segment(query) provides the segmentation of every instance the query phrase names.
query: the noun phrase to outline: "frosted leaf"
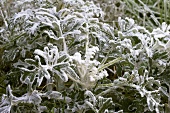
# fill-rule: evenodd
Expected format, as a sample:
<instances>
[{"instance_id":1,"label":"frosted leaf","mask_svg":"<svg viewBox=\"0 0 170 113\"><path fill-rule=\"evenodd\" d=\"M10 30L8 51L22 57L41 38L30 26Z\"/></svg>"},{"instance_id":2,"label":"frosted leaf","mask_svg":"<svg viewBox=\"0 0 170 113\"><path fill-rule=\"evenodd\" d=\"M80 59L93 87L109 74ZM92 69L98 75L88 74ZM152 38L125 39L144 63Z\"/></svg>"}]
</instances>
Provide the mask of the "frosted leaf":
<instances>
[{"instance_id":1,"label":"frosted leaf","mask_svg":"<svg viewBox=\"0 0 170 113\"><path fill-rule=\"evenodd\" d=\"M94 108L95 106L90 102L86 100L85 101L85 102L91 109L96 110Z\"/></svg>"},{"instance_id":2,"label":"frosted leaf","mask_svg":"<svg viewBox=\"0 0 170 113\"><path fill-rule=\"evenodd\" d=\"M47 107L45 106L40 106L39 109L40 112L43 112L47 110Z\"/></svg>"},{"instance_id":3,"label":"frosted leaf","mask_svg":"<svg viewBox=\"0 0 170 113\"><path fill-rule=\"evenodd\" d=\"M42 15L50 17L57 21L58 20L57 17L52 14L49 13L44 11L39 11L34 14L38 15Z\"/></svg>"},{"instance_id":4,"label":"frosted leaf","mask_svg":"<svg viewBox=\"0 0 170 113\"><path fill-rule=\"evenodd\" d=\"M45 20L43 20L43 18L41 16L36 18L40 18L38 19L42 22L41 23L52 28L54 28L53 24L49 18L45 18Z\"/></svg>"},{"instance_id":5,"label":"frosted leaf","mask_svg":"<svg viewBox=\"0 0 170 113\"><path fill-rule=\"evenodd\" d=\"M53 72L62 79L64 82L67 82L68 81L68 77L64 70L62 69L60 71L57 70L53 70ZM62 71L60 72L60 71Z\"/></svg>"},{"instance_id":6,"label":"frosted leaf","mask_svg":"<svg viewBox=\"0 0 170 113\"><path fill-rule=\"evenodd\" d=\"M60 62L62 63L58 63L53 66L53 68L60 69L65 68L69 66L69 63L65 62Z\"/></svg>"},{"instance_id":7,"label":"frosted leaf","mask_svg":"<svg viewBox=\"0 0 170 113\"><path fill-rule=\"evenodd\" d=\"M159 87L158 91L159 90L160 91L169 98L170 98L170 95L169 95L166 87Z\"/></svg>"},{"instance_id":8,"label":"frosted leaf","mask_svg":"<svg viewBox=\"0 0 170 113\"><path fill-rule=\"evenodd\" d=\"M27 2L28 3L30 3L35 0L19 0L21 1L17 1L18 6L19 5L22 5Z\"/></svg>"},{"instance_id":9,"label":"frosted leaf","mask_svg":"<svg viewBox=\"0 0 170 113\"><path fill-rule=\"evenodd\" d=\"M163 33L165 32L161 31L159 28L155 30L153 30L154 38L162 38L166 36L167 35Z\"/></svg>"},{"instance_id":10,"label":"frosted leaf","mask_svg":"<svg viewBox=\"0 0 170 113\"><path fill-rule=\"evenodd\" d=\"M150 56L150 59L153 55L153 53L151 49L147 47L145 47L146 51L146 52L149 58Z\"/></svg>"},{"instance_id":11,"label":"frosted leaf","mask_svg":"<svg viewBox=\"0 0 170 113\"><path fill-rule=\"evenodd\" d=\"M1 106L3 107L0 106L0 111L2 113L10 113L11 109L11 106L9 105L5 106Z\"/></svg>"},{"instance_id":12,"label":"frosted leaf","mask_svg":"<svg viewBox=\"0 0 170 113\"><path fill-rule=\"evenodd\" d=\"M169 51L170 53L170 40L166 43L165 48L168 53Z\"/></svg>"},{"instance_id":13,"label":"frosted leaf","mask_svg":"<svg viewBox=\"0 0 170 113\"><path fill-rule=\"evenodd\" d=\"M1 99L0 106L0 112L5 113L10 113L11 111L11 109L13 105L17 105L17 103L19 103L14 101L18 101L16 97L12 94L12 90L10 85L8 85L6 89L6 94L3 94Z\"/></svg>"},{"instance_id":14,"label":"frosted leaf","mask_svg":"<svg viewBox=\"0 0 170 113\"><path fill-rule=\"evenodd\" d=\"M95 96L94 95L91 91L87 90L85 93L85 96L89 96L94 105L95 105L97 101Z\"/></svg>"},{"instance_id":15,"label":"frosted leaf","mask_svg":"<svg viewBox=\"0 0 170 113\"><path fill-rule=\"evenodd\" d=\"M29 101L31 101L36 104L40 104L42 100L39 94L39 92L34 90L32 93L33 94L29 97Z\"/></svg>"},{"instance_id":16,"label":"frosted leaf","mask_svg":"<svg viewBox=\"0 0 170 113\"><path fill-rule=\"evenodd\" d=\"M61 97L58 99L62 100L67 103L69 103L73 100L69 97L65 96Z\"/></svg>"},{"instance_id":17,"label":"frosted leaf","mask_svg":"<svg viewBox=\"0 0 170 113\"><path fill-rule=\"evenodd\" d=\"M103 78L108 76L108 74L106 70L105 70L101 72L100 72L97 78L97 80L103 79Z\"/></svg>"},{"instance_id":18,"label":"frosted leaf","mask_svg":"<svg viewBox=\"0 0 170 113\"><path fill-rule=\"evenodd\" d=\"M119 110L118 112L114 112L117 113L124 113L123 110Z\"/></svg>"},{"instance_id":19,"label":"frosted leaf","mask_svg":"<svg viewBox=\"0 0 170 113\"><path fill-rule=\"evenodd\" d=\"M166 31L167 27L167 25L164 21L162 24L162 30L165 31Z\"/></svg>"},{"instance_id":20,"label":"frosted leaf","mask_svg":"<svg viewBox=\"0 0 170 113\"><path fill-rule=\"evenodd\" d=\"M47 59L47 53L43 52L42 50L36 49L34 52L34 54L36 54L44 58L45 59Z\"/></svg>"},{"instance_id":21,"label":"frosted leaf","mask_svg":"<svg viewBox=\"0 0 170 113\"><path fill-rule=\"evenodd\" d=\"M81 3L79 4L84 4L84 1L82 0L74 0L76 1L70 0L64 0L65 3L69 3L73 5L74 4Z\"/></svg>"},{"instance_id":22,"label":"frosted leaf","mask_svg":"<svg viewBox=\"0 0 170 113\"><path fill-rule=\"evenodd\" d=\"M96 52L99 51L99 48L94 46L95 47L89 48L87 50L85 56L86 59L84 60L88 61L92 58L93 58Z\"/></svg>"},{"instance_id":23,"label":"frosted leaf","mask_svg":"<svg viewBox=\"0 0 170 113\"><path fill-rule=\"evenodd\" d=\"M32 14L33 16L33 13L31 9L27 9L27 10L19 12L19 13L14 16L14 24L17 19L25 16L25 19L23 20L27 20Z\"/></svg>"},{"instance_id":24,"label":"frosted leaf","mask_svg":"<svg viewBox=\"0 0 170 113\"><path fill-rule=\"evenodd\" d=\"M154 109L155 104L150 96L150 94L147 98L147 103L150 110L151 111L155 110Z\"/></svg>"},{"instance_id":25,"label":"frosted leaf","mask_svg":"<svg viewBox=\"0 0 170 113\"><path fill-rule=\"evenodd\" d=\"M121 43L121 45L129 49L133 48L132 47L132 43L130 39L125 38Z\"/></svg>"},{"instance_id":26,"label":"frosted leaf","mask_svg":"<svg viewBox=\"0 0 170 113\"><path fill-rule=\"evenodd\" d=\"M132 27L135 23L133 19L126 17L125 19L129 21L127 22L129 22L127 28L128 26L128 29L132 28Z\"/></svg>"},{"instance_id":27,"label":"frosted leaf","mask_svg":"<svg viewBox=\"0 0 170 113\"><path fill-rule=\"evenodd\" d=\"M35 34L35 31L36 33L38 26L39 28L40 23L34 23L32 27L30 28L28 28L28 30L30 33L31 34Z\"/></svg>"},{"instance_id":28,"label":"frosted leaf","mask_svg":"<svg viewBox=\"0 0 170 113\"><path fill-rule=\"evenodd\" d=\"M43 80L44 76L43 76L40 74L37 78L37 86L39 87L41 84Z\"/></svg>"},{"instance_id":29,"label":"frosted leaf","mask_svg":"<svg viewBox=\"0 0 170 113\"><path fill-rule=\"evenodd\" d=\"M82 59L81 58L81 54L78 52L76 52L73 57L72 55L70 58L80 63L81 63Z\"/></svg>"},{"instance_id":30,"label":"frosted leaf","mask_svg":"<svg viewBox=\"0 0 170 113\"><path fill-rule=\"evenodd\" d=\"M51 38L57 40L57 38L55 34L54 34L52 30L49 31L45 30L44 29L44 33L45 33Z\"/></svg>"},{"instance_id":31,"label":"frosted leaf","mask_svg":"<svg viewBox=\"0 0 170 113\"><path fill-rule=\"evenodd\" d=\"M68 81L68 77L64 70L60 70L62 73L62 79L65 83L66 82Z\"/></svg>"},{"instance_id":32,"label":"frosted leaf","mask_svg":"<svg viewBox=\"0 0 170 113\"><path fill-rule=\"evenodd\" d=\"M136 50L130 49L131 54L133 58L137 59L137 58L142 51L141 49Z\"/></svg>"},{"instance_id":33,"label":"frosted leaf","mask_svg":"<svg viewBox=\"0 0 170 113\"><path fill-rule=\"evenodd\" d=\"M81 31L79 30L75 30L71 32L68 32L62 36L66 36L72 34L77 35L81 34Z\"/></svg>"},{"instance_id":34,"label":"frosted leaf","mask_svg":"<svg viewBox=\"0 0 170 113\"><path fill-rule=\"evenodd\" d=\"M169 31L170 27L164 22L163 21L161 28L162 29L158 28L153 30L151 34L153 34L155 38L163 38L164 37L169 36L170 31L169 33Z\"/></svg>"},{"instance_id":35,"label":"frosted leaf","mask_svg":"<svg viewBox=\"0 0 170 113\"><path fill-rule=\"evenodd\" d=\"M157 39L155 43L152 47L153 49L161 51L166 49L164 48L166 47L165 44L158 40Z\"/></svg>"},{"instance_id":36,"label":"frosted leaf","mask_svg":"<svg viewBox=\"0 0 170 113\"><path fill-rule=\"evenodd\" d=\"M69 15L67 16L62 20L60 21L63 23L65 23L77 17L73 15ZM70 12L70 10L68 9L63 9L58 12L60 15L61 11L63 14L63 11L67 11ZM84 16L82 15L81 15L82 17Z\"/></svg>"},{"instance_id":37,"label":"frosted leaf","mask_svg":"<svg viewBox=\"0 0 170 113\"><path fill-rule=\"evenodd\" d=\"M39 92L35 90L31 93L32 94L27 93L20 97L18 97L17 101L23 102L26 103L32 103L37 105L41 103L42 100Z\"/></svg>"},{"instance_id":38,"label":"frosted leaf","mask_svg":"<svg viewBox=\"0 0 170 113\"><path fill-rule=\"evenodd\" d=\"M162 60L158 60L158 64L162 66L167 66L167 62Z\"/></svg>"},{"instance_id":39,"label":"frosted leaf","mask_svg":"<svg viewBox=\"0 0 170 113\"><path fill-rule=\"evenodd\" d=\"M125 28L126 21L121 19L121 17L119 17L118 20L119 26L121 31L123 31L127 28Z\"/></svg>"},{"instance_id":40,"label":"frosted leaf","mask_svg":"<svg viewBox=\"0 0 170 113\"><path fill-rule=\"evenodd\" d=\"M74 70L70 67L63 69L71 76L76 79L80 79L80 78Z\"/></svg>"},{"instance_id":41,"label":"frosted leaf","mask_svg":"<svg viewBox=\"0 0 170 113\"><path fill-rule=\"evenodd\" d=\"M24 81L25 85L26 83L27 85L31 83L30 80L30 78L28 76Z\"/></svg>"},{"instance_id":42,"label":"frosted leaf","mask_svg":"<svg viewBox=\"0 0 170 113\"><path fill-rule=\"evenodd\" d=\"M45 66L43 66L43 73L46 79L49 80L50 80L51 77L50 74L47 69L49 68Z\"/></svg>"},{"instance_id":43,"label":"frosted leaf","mask_svg":"<svg viewBox=\"0 0 170 113\"><path fill-rule=\"evenodd\" d=\"M118 18L118 22L120 29L120 31L124 32L127 31L133 31L133 28L135 24L134 20L130 18L126 17L125 20L121 19L121 17ZM133 34L133 32L128 32L131 33ZM134 30L136 31L135 27ZM121 34L124 35L124 34L125 33Z\"/></svg>"},{"instance_id":44,"label":"frosted leaf","mask_svg":"<svg viewBox=\"0 0 170 113\"><path fill-rule=\"evenodd\" d=\"M113 102L112 103L112 98L105 98L103 104L100 106L99 113L101 113L107 110L109 106L110 107L111 106Z\"/></svg>"},{"instance_id":45,"label":"frosted leaf","mask_svg":"<svg viewBox=\"0 0 170 113\"><path fill-rule=\"evenodd\" d=\"M119 80L124 82L128 80L127 79L122 77L119 77Z\"/></svg>"},{"instance_id":46,"label":"frosted leaf","mask_svg":"<svg viewBox=\"0 0 170 113\"><path fill-rule=\"evenodd\" d=\"M5 30L6 29L0 28L0 33L3 33Z\"/></svg>"},{"instance_id":47,"label":"frosted leaf","mask_svg":"<svg viewBox=\"0 0 170 113\"><path fill-rule=\"evenodd\" d=\"M45 94L48 98L49 99L56 99L62 97L62 94L60 92L56 91L50 91L52 92L48 92Z\"/></svg>"}]
</instances>

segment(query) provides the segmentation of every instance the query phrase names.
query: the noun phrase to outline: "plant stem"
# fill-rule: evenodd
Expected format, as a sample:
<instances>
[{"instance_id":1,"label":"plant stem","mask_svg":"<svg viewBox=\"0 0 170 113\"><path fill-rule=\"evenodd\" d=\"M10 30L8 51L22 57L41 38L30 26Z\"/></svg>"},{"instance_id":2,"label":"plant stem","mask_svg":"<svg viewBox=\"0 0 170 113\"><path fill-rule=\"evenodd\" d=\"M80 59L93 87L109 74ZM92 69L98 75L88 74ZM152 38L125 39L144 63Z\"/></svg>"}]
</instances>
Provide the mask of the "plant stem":
<instances>
[{"instance_id":1,"label":"plant stem","mask_svg":"<svg viewBox=\"0 0 170 113\"><path fill-rule=\"evenodd\" d=\"M103 65L98 68L98 71L101 71L106 68L118 62L124 58L118 57L120 58L117 58Z\"/></svg>"}]
</instances>

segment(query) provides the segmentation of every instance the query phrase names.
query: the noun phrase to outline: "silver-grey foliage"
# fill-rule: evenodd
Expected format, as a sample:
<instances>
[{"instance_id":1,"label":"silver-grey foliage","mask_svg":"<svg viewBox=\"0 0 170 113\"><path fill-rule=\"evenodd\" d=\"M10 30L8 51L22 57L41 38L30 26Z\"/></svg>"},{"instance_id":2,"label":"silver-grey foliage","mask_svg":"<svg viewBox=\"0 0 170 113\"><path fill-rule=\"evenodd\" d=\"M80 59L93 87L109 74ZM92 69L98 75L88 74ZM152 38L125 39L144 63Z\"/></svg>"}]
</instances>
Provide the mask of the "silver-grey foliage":
<instances>
[{"instance_id":1,"label":"silver-grey foliage","mask_svg":"<svg viewBox=\"0 0 170 113\"><path fill-rule=\"evenodd\" d=\"M11 6L16 10L10 12L2 7L1 8L2 17L4 24L0 28L0 48L4 50L1 60L2 60L2 64L11 63L11 69L5 76L13 77L18 76L20 77L16 78L17 84L12 84L7 79L6 84L7 85L6 92L7 93L2 95L0 105L0 113L21 112L34 112L38 113L45 112L55 113L62 112L68 113L72 112L83 113L87 112L104 113L118 113L129 112L137 109L136 112L154 111L157 113L163 113L164 109L163 108L164 104L161 99L161 95L165 95L170 98L165 88L160 85L162 85L160 80L154 77L163 74L169 65L170 41L170 26L163 22L161 28L157 28L150 31L144 27L137 25L133 19L127 17L124 19L120 17L118 18L118 22L113 22L114 26L108 24L103 22L106 12L103 12L102 9L91 1L75 0L36 0L21 0L19 1L14 1ZM124 94L122 93L128 91L135 96L135 100L131 99L127 109L124 108L125 101L128 97L128 94ZM112 80L108 79L109 74L108 73L109 70L118 75ZM111 70L108 66L113 66L117 67L117 70ZM1 6L5 3L5 1L1 1ZM17 91L21 88L24 91ZM144 104L140 105L140 100ZM133 103L139 103L135 106ZM142 106L141 109L137 106ZM115 29L116 24L117 24L117 28ZM31 106L30 108L26 106Z\"/></svg>"}]
</instances>

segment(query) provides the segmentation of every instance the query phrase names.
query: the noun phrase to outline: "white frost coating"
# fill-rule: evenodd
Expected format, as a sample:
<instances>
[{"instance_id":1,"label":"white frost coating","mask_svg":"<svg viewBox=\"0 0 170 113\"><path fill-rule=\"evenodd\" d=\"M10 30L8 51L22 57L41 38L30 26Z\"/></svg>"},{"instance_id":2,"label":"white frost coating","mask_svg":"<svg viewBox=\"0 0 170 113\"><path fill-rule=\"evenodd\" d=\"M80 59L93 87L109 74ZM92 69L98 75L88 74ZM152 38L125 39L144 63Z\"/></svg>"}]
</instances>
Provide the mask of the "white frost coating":
<instances>
[{"instance_id":1,"label":"white frost coating","mask_svg":"<svg viewBox=\"0 0 170 113\"><path fill-rule=\"evenodd\" d=\"M141 49L136 50L130 49L131 54L133 58L137 59L137 58L142 51Z\"/></svg>"},{"instance_id":2,"label":"white frost coating","mask_svg":"<svg viewBox=\"0 0 170 113\"><path fill-rule=\"evenodd\" d=\"M50 8L42 8L42 7L37 10L39 11L44 11L49 13L53 15L57 14L56 13L56 7Z\"/></svg>"},{"instance_id":3,"label":"white frost coating","mask_svg":"<svg viewBox=\"0 0 170 113\"><path fill-rule=\"evenodd\" d=\"M170 53L170 41L169 39L165 46L166 51Z\"/></svg>"},{"instance_id":4,"label":"white frost coating","mask_svg":"<svg viewBox=\"0 0 170 113\"><path fill-rule=\"evenodd\" d=\"M92 76L89 77L91 82L95 82L97 80Z\"/></svg>"},{"instance_id":5,"label":"white frost coating","mask_svg":"<svg viewBox=\"0 0 170 113\"><path fill-rule=\"evenodd\" d=\"M23 4L25 2L31 2L35 0L19 0L21 1L17 1L17 3L21 2Z\"/></svg>"},{"instance_id":6,"label":"white frost coating","mask_svg":"<svg viewBox=\"0 0 170 113\"><path fill-rule=\"evenodd\" d=\"M49 95L48 93L49 93L48 91L45 95L49 98L47 99L57 99L62 97L62 94L60 92L56 91L52 91L52 93L51 91Z\"/></svg>"},{"instance_id":7,"label":"white frost coating","mask_svg":"<svg viewBox=\"0 0 170 113\"><path fill-rule=\"evenodd\" d=\"M31 93L31 94L29 93L24 94L22 97L17 98L17 102L18 101L25 103L33 103L37 105L41 103L42 100L40 95L42 94L35 90Z\"/></svg>"},{"instance_id":8,"label":"white frost coating","mask_svg":"<svg viewBox=\"0 0 170 113\"><path fill-rule=\"evenodd\" d=\"M17 19L22 17L25 16L24 20L26 20L31 16L33 16L33 13L31 9L27 9L27 10L19 12L19 13L14 16L14 23L15 23Z\"/></svg>"},{"instance_id":9,"label":"white frost coating","mask_svg":"<svg viewBox=\"0 0 170 113\"><path fill-rule=\"evenodd\" d=\"M97 80L103 79L103 78L108 76L108 74L106 70L102 71L99 73L98 74L98 69L95 67L94 67L90 70L89 74L90 80L91 82L95 82Z\"/></svg>"},{"instance_id":10,"label":"white frost coating","mask_svg":"<svg viewBox=\"0 0 170 113\"><path fill-rule=\"evenodd\" d=\"M73 5L73 4L77 4L77 2L83 4L84 4L84 1L82 0L62 0L66 3L69 3Z\"/></svg>"},{"instance_id":11,"label":"white frost coating","mask_svg":"<svg viewBox=\"0 0 170 113\"><path fill-rule=\"evenodd\" d=\"M36 30L37 32L37 29L40 24L41 23L34 23L32 27L28 29L32 35L33 34L35 33Z\"/></svg>"},{"instance_id":12,"label":"white frost coating","mask_svg":"<svg viewBox=\"0 0 170 113\"><path fill-rule=\"evenodd\" d=\"M108 76L108 74L106 70L104 70L100 73L99 74L99 75L97 79L99 79L97 80L103 79L103 78Z\"/></svg>"},{"instance_id":13,"label":"white frost coating","mask_svg":"<svg viewBox=\"0 0 170 113\"><path fill-rule=\"evenodd\" d=\"M150 59L153 55L153 52L152 51L149 47L145 47L146 51L146 52L149 58L150 56Z\"/></svg>"},{"instance_id":14,"label":"white frost coating","mask_svg":"<svg viewBox=\"0 0 170 113\"><path fill-rule=\"evenodd\" d=\"M44 66L42 65L43 70L45 78L48 80L50 80L51 77L48 71L48 69L52 68L49 66Z\"/></svg>"},{"instance_id":15,"label":"white frost coating","mask_svg":"<svg viewBox=\"0 0 170 113\"><path fill-rule=\"evenodd\" d=\"M93 46L95 47L89 48L87 50L85 56L86 60L85 58L86 61L90 61L91 58L93 58L96 52L100 50L99 49L97 46Z\"/></svg>"},{"instance_id":16,"label":"white frost coating","mask_svg":"<svg viewBox=\"0 0 170 113\"><path fill-rule=\"evenodd\" d=\"M99 80L109 75L107 73L105 70L101 70L100 73L98 69L99 68L95 67L100 65L100 62L94 59L93 59L96 52L100 50L99 49L98 47L91 47L93 48L88 48L85 55L85 59L82 59L81 53L77 52L72 56L70 56L70 62L75 61L75 65L78 71L80 78L81 82L85 84L89 84L87 86L85 85L84 84L83 88L87 88L94 87L94 84Z\"/></svg>"},{"instance_id":17,"label":"white frost coating","mask_svg":"<svg viewBox=\"0 0 170 113\"><path fill-rule=\"evenodd\" d=\"M40 15L47 16L52 18L56 21L58 21L58 19L56 18L57 17L47 12L40 11L35 13L36 15Z\"/></svg>"},{"instance_id":18,"label":"white frost coating","mask_svg":"<svg viewBox=\"0 0 170 113\"><path fill-rule=\"evenodd\" d=\"M95 96L91 91L87 90L85 93L86 96L89 96L93 103L95 105L97 101Z\"/></svg>"},{"instance_id":19,"label":"white frost coating","mask_svg":"<svg viewBox=\"0 0 170 113\"><path fill-rule=\"evenodd\" d=\"M151 102L153 101L151 96L152 95L148 94L147 101L148 106L151 112L152 111L154 110L154 106L157 104L155 102Z\"/></svg>"},{"instance_id":20,"label":"white frost coating","mask_svg":"<svg viewBox=\"0 0 170 113\"><path fill-rule=\"evenodd\" d=\"M0 110L1 113L10 113L11 111L12 106L17 105L19 103L19 99L12 94L12 90L10 85L8 85L6 90L7 94L3 94L1 99Z\"/></svg>"},{"instance_id":21,"label":"white frost coating","mask_svg":"<svg viewBox=\"0 0 170 113\"><path fill-rule=\"evenodd\" d=\"M68 77L66 73L64 72L66 71L60 70L62 72L62 76L63 78L61 79L65 81L63 82L67 82L68 81Z\"/></svg>"},{"instance_id":22,"label":"white frost coating","mask_svg":"<svg viewBox=\"0 0 170 113\"><path fill-rule=\"evenodd\" d=\"M46 57L47 54L41 50L37 49L34 51L34 54L36 54L44 58L45 59L47 59L47 55ZM36 55L36 57L37 57L37 56Z\"/></svg>"},{"instance_id":23,"label":"white frost coating","mask_svg":"<svg viewBox=\"0 0 170 113\"><path fill-rule=\"evenodd\" d=\"M132 44L130 39L125 38L121 43L121 45L129 49L132 49Z\"/></svg>"},{"instance_id":24,"label":"white frost coating","mask_svg":"<svg viewBox=\"0 0 170 113\"><path fill-rule=\"evenodd\" d=\"M131 28L135 23L133 19L127 17L124 19L128 20L129 23L128 28Z\"/></svg>"},{"instance_id":25,"label":"white frost coating","mask_svg":"<svg viewBox=\"0 0 170 113\"><path fill-rule=\"evenodd\" d=\"M44 34L45 33L51 38L57 40L57 38L55 34L54 35L53 31L49 30L50 31L44 30Z\"/></svg>"},{"instance_id":26,"label":"white frost coating","mask_svg":"<svg viewBox=\"0 0 170 113\"><path fill-rule=\"evenodd\" d=\"M158 60L158 64L162 66L167 66L167 62L162 60Z\"/></svg>"},{"instance_id":27,"label":"white frost coating","mask_svg":"<svg viewBox=\"0 0 170 113\"><path fill-rule=\"evenodd\" d=\"M164 34L163 30L162 32L160 28L156 28L158 29L154 29L152 33L153 35L154 33L154 38L162 38L166 36L166 34Z\"/></svg>"},{"instance_id":28,"label":"white frost coating","mask_svg":"<svg viewBox=\"0 0 170 113\"><path fill-rule=\"evenodd\" d=\"M162 31L166 31L168 25L164 22L163 21L162 25L161 29L162 27Z\"/></svg>"},{"instance_id":29,"label":"white frost coating","mask_svg":"<svg viewBox=\"0 0 170 113\"><path fill-rule=\"evenodd\" d=\"M69 81L68 80L68 77L64 70L60 69L60 72L58 72L58 71L54 69L54 67L59 66L65 64L64 62L60 63L58 63L58 60L60 56L59 55L58 49L57 46L53 46L53 45L49 43L48 46L49 47L44 47L44 51L37 49L34 51L34 54L36 54L35 59L39 60L38 61L39 66L38 68L38 72L41 73L40 75L39 73L37 78L38 86L41 84L43 77L41 76L42 73L44 77L48 80L52 79L51 78L50 72L54 72L59 74L56 74L65 82ZM41 58L43 58L45 62L45 64L42 64L41 62ZM66 67L61 67L64 68Z\"/></svg>"},{"instance_id":30,"label":"white frost coating","mask_svg":"<svg viewBox=\"0 0 170 113\"><path fill-rule=\"evenodd\" d=\"M80 34L82 32L79 30L75 30L71 32L67 32L67 33L63 35L64 37L71 34L76 35Z\"/></svg>"},{"instance_id":31,"label":"white frost coating","mask_svg":"<svg viewBox=\"0 0 170 113\"><path fill-rule=\"evenodd\" d=\"M153 49L161 51L164 51L166 47L164 43L163 43L157 39L155 43L152 47Z\"/></svg>"},{"instance_id":32,"label":"white frost coating","mask_svg":"<svg viewBox=\"0 0 170 113\"><path fill-rule=\"evenodd\" d=\"M83 2L83 0L67 0L63 1L58 0L57 4L62 6L53 7L53 4L47 7L40 2L44 1L49 3L56 0L41 0L37 2L32 0L30 1L36 4L28 3L28 5L35 5L37 9L30 10L23 11L19 14L15 16L14 21L18 23L20 20L24 21L23 26L25 25L29 26L22 31L28 30L29 33L34 34L36 31L41 32L41 27L45 27L46 31L39 35L44 37L45 32L50 38L58 40L53 43L60 46L59 51L63 48L59 41L64 39L65 44L68 44L68 50L71 44L72 51L67 52L74 56L69 56L65 58L65 55L59 52L57 47L50 44L42 50L36 49L34 53L37 60L33 63L33 69L30 65L26 65L27 61L19 65L24 71L35 72L35 77L38 87L42 85L43 78L47 78L47 84L42 88L52 89L48 88L55 82L57 82L58 78L54 76L59 76L64 82L68 82L68 77L72 80L71 91L75 88L83 88L83 91L89 89L93 91L94 86L97 88L103 87L101 93L103 93L106 85L106 92L115 87L130 87L137 90L141 95L143 97L147 99L147 103L151 110L155 109L157 113L159 112L158 106L160 106L159 93L156 89L159 87L160 82L156 80L152 77L148 77L148 75L153 76L150 72L154 71L152 67L155 66L155 61L159 72L159 67L167 66L167 59L154 59L157 54L155 56L155 50L158 54L162 52L170 52L169 30L170 26L165 23L162 23L162 27L154 30L151 32L142 27L135 24L133 19L129 18L121 19L121 17L118 18L119 26L115 32L113 27L98 20L100 19L93 17L99 17L101 12L100 8L96 8L93 2ZM108 76L107 71L102 68L99 72L100 62L104 57L103 64L113 58L120 56L124 58L120 63L122 67L126 71L124 75L117 79L115 77L114 83L102 84L108 81L101 82L101 84L96 84L98 80ZM80 106L76 98L75 103L78 107L80 111L89 108L87 104L95 108L94 103L96 103L95 95L87 91L90 98L85 99L85 102L82 106L83 99ZM40 103L36 92L32 89L28 93L31 98L26 98L26 95L23 95L20 101L36 102ZM65 103L66 97L60 97L60 93L53 91L45 95L50 99L61 98ZM0 111L5 107L7 109L12 106L9 104L16 104L9 101L13 95L9 93L10 99L6 98L5 106L0 105ZM89 36L90 40L86 47L82 50L83 45L81 45L87 37L86 31L89 31ZM31 76L25 79L20 82L27 84L32 84ZM97 53L100 49L92 46L98 45L104 53ZM110 47L114 50L109 52L107 57L106 52ZM68 109L72 110L70 104L66 104ZM152 66L150 67L149 60L152 59ZM106 98L99 97L102 102ZM20 2L27 2L28 0L21 0ZM74 96L79 96L80 91ZM118 29L118 35L114 36ZM77 40L80 44L74 44ZM71 62L67 62L69 57ZM70 68L71 72L66 71ZM74 74L72 73L75 72L74 76L68 76ZM32 45L29 45L31 51ZM83 26L85 22L87 26ZM98 42L102 42L100 46ZM149 72L144 69L151 70ZM81 85L75 85L74 83L79 84ZM64 50L62 52L67 54ZM28 64L33 62L31 60ZM66 83L65 89L68 85ZM47 91L42 89L43 92ZM68 69L67 65L70 66Z\"/></svg>"},{"instance_id":33,"label":"white frost coating","mask_svg":"<svg viewBox=\"0 0 170 113\"><path fill-rule=\"evenodd\" d=\"M34 65L34 69L30 70L31 69L22 68L22 67L19 69L29 72L34 72L36 69Z\"/></svg>"},{"instance_id":34,"label":"white frost coating","mask_svg":"<svg viewBox=\"0 0 170 113\"><path fill-rule=\"evenodd\" d=\"M137 78L136 76L136 80L138 80L138 84L140 85L132 84L131 83L131 87L137 88L135 89L140 93L141 97L142 97L146 96L147 100L148 108L149 106L150 111L157 110L157 113L159 113L159 111L158 107L163 105L160 104L160 100L155 99L153 95L152 97L152 94L158 94L159 92L159 90L148 91L145 85L143 85L147 83L145 82L149 82L153 80L153 79L152 77L148 77L148 72L146 69L143 76L140 75L139 77L139 74ZM156 83L155 84L159 86L160 82L159 81ZM135 75L135 72L134 73Z\"/></svg>"},{"instance_id":35,"label":"white frost coating","mask_svg":"<svg viewBox=\"0 0 170 113\"><path fill-rule=\"evenodd\" d=\"M60 21L63 23L64 23L72 19L76 18L76 16L74 15L70 15L66 16L63 20ZM67 9L63 9L61 10L65 10L69 12L71 11ZM60 12L61 12L61 11L60 10ZM83 18L83 15L82 16Z\"/></svg>"},{"instance_id":36,"label":"white frost coating","mask_svg":"<svg viewBox=\"0 0 170 113\"><path fill-rule=\"evenodd\" d=\"M39 76L38 78L37 76L37 86L39 87L41 84L43 80L44 76L40 75Z\"/></svg>"},{"instance_id":37,"label":"white frost coating","mask_svg":"<svg viewBox=\"0 0 170 113\"><path fill-rule=\"evenodd\" d=\"M163 21L162 26L161 28L154 29L152 33L150 34L153 34L156 39L161 38L163 38L169 36L170 32L169 29L170 31L170 26L169 26L164 22Z\"/></svg>"},{"instance_id":38,"label":"white frost coating","mask_svg":"<svg viewBox=\"0 0 170 113\"><path fill-rule=\"evenodd\" d=\"M70 56L70 58L76 61L80 64L81 64L85 62L81 59L81 54L78 52L77 52L73 55L75 56Z\"/></svg>"},{"instance_id":39,"label":"white frost coating","mask_svg":"<svg viewBox=\"0 0 170 113\"><path fill-rule=\"evenodd\" d=\"M0 29L0 33L1 33L6 30L2 28Z\"/></svg>"}]
</instances>

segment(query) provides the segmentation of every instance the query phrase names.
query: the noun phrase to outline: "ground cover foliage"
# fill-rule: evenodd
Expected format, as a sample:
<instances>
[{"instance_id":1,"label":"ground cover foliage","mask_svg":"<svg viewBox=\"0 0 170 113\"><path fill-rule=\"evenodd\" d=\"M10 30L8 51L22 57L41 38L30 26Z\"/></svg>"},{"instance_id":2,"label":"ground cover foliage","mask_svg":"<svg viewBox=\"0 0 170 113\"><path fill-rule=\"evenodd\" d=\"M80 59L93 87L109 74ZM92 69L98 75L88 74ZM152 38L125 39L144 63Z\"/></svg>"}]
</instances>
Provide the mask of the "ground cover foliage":
<instances>
[{"instance_id":1,"label":"ground cover foliage","mask_svg":"<svg viewBox=\"0 0 170 113\"><path fill-rule=\"evenodd\" d=\"M170 84L169 79L170 55L170 44L169 5L170 1L164 0L160 1L148 0L90 0L14 0L1 0L0 3L0 90L0 113L7 113L73 113L149 113L170 113L170 96L169 92Z\"/></svg>"}]
</instances>

